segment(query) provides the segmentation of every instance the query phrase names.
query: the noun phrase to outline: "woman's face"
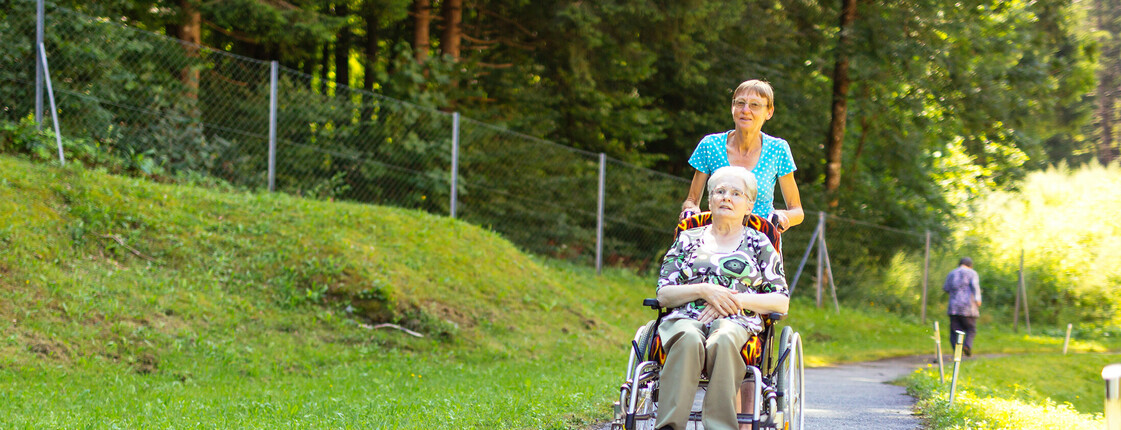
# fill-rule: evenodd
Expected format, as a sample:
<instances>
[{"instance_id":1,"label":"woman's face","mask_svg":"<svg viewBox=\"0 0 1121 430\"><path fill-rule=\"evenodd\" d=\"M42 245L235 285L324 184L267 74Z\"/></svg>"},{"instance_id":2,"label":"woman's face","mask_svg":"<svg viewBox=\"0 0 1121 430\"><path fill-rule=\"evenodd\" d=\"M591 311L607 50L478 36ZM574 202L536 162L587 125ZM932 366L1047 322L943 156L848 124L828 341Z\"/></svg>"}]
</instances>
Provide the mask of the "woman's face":
<instances>
[{"instance_id":1,"label":"woman's face","mask_svg":"<svg viewBox=\"0 0 1121 430\"><path fill-rule=\"evenodd\" d=\"M758 131L762 129L763 124L773 116L774 110L768 99L758 93L740 92L733 99L731 112L737 129L752 131Z\"/></svg>"},{"instance_id":2,"label":"woman's face","mask_svg":"<svg viewBox=\"0 0 1121 430\"><path fill-rule=\"evenodd\" d=\"M743 181L737 178L731 177L721 177L710 191L709 197L710 209L714 218L729 217L736 219L741 219L749 213L754 202L747 197Z\"/></svg>"}]
</instances>

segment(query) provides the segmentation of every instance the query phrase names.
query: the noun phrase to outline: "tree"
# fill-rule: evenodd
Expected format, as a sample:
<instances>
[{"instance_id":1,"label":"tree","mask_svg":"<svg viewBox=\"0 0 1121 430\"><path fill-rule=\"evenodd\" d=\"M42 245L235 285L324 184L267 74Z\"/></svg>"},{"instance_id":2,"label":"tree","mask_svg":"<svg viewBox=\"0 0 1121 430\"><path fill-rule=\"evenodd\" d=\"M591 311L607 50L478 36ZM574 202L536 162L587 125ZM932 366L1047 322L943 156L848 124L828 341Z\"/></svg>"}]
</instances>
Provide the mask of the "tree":
<instances>
[{"instance_id":1,"label":"tree","mask_svg":"<svg viewBox=\"0 0 1121 430\"><path fill-rule=\"evenodd\" d=\"M1121 73L1118 69L1121 65L1121 6L1117 5L1115 1L1103 0L1095 0L1096 27L1101 31L1101 42L1102 52L1100 61L1101 65L1098 77L1097 93L1099 136L1097 158L1103 165L1107 165L1118 157L1118 150L1115 146L1114 126L1117 115L1117 100L1118 86L1121 82Z\"/></svg>"},{"instance_id":2,"label":"tree","mask_svg":"<svg viewBox=\"0 0 1121 430\"><path fill-rule=\"evenodd\" d=\"M441 39L440 47L443 54L451 57L454 61L458 61L460 57L460 52L461 40L463 35L462 26L463 5L461 0L444 0L441 9L444 25L444 29Z\"/></svg>"},{"instance_id":3,"label":"tree","mask_svg":"<svg viewBox=\"0 0 1121 430\"><path fill-rule=\"evenodd\" d=\"M847 101L850 83L849 70L849 61L852 27L857 15L857 0L842 0L835 65L833 76L832 114L829 131L826 141L826 156L825 189L828 195L828 206L835 209L839 203L836 191L840 187L842 168L842 152L845 133L847 110Z\"/></svg>"},{"instance_id":4,"label":"tree","mask_svg":"<svg viewBox=\"0 0 1121 430\"><path fill-rule=\"evenodd\" d=\"M429 43L430 25L432 18L430 0L415 0L414 5L414 15L415 19L413 44L414 54L418 63L424 63L428 57Z\"/></svg>"}]
</instances>

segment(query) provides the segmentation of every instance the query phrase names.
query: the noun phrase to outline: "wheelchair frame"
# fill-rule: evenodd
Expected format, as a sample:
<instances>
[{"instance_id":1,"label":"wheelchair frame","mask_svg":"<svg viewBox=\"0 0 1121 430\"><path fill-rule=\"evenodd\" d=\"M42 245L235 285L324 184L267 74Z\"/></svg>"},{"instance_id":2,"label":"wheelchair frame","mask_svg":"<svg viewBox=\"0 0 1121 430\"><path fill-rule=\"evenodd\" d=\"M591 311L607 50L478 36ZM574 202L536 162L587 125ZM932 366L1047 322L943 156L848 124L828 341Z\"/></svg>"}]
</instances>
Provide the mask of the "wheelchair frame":
<instances>
[{"instance_id":1,"label":"wheelchair frame","mask_svg":"<svg viewBox=\"0 0 1121 430\"><path fill-rule=\"evenodd\" d=\"M753 430L771 429L788 430L800 430L804 428L804 359L800 334L788 326L783 327L779 338L777 352L774 347L774 337L775 323L783 318L784 314L775 313L764 316L764 330L757 335L762 341L762 352L753 363L747 363L747 372L742 382L752 381L754 394L752 414L737 413L737 423L750 424ZM654 429L658 401L659 377L662 365L655 356L654 345L658 326L668 310L661 307L657 299L645 299L643 304L658 311L658 317L638 329L632 342L624 382L620 388L620 398L615 404L615 419L610 427L614 430ZM689 418L690 422L699 422L704 411L692 411ZM708 379L701 378L698 385L701 389L707 389Z\"/></svg>"}]
</instances>

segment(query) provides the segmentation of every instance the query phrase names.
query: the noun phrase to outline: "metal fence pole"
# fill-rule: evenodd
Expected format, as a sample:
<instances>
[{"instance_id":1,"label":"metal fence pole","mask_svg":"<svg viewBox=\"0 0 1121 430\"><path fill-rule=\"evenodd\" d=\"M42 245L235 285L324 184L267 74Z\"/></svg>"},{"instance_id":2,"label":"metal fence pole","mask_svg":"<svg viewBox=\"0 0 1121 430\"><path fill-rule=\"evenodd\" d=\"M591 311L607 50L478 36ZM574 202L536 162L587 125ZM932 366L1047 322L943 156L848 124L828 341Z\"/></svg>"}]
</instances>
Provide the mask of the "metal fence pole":
<instances>
[{"instance_id":1,"label":"metal fence pole","mask_svg":"<svg viewBox=\"0 0 1121 430\"><path fill-rule=\"evenodd\" d=\"M961 361L965 334L963 331L955 331L954 334L957 338L957 342L954 346L954 363L949 396L949 406L953 406Z\"/></svg>"},{"instance_id":2,"label":"metal fence pole","mask_svg":"<svg viewBox=\"0 0 1121 430\"><path fill-rule=\"evenodd\" d=\"M35 122L38 130L42 130L43 96L44 71L41 61L36 61L35 80ZM45 19L44 0L37 0L36 11L36 36L34 49L37 53L36 57L40 57L42 53L42 48L44 45L44 23Z\"/></svg>"},{"instance_id":3,"label":"metal fence pole","mask_svg":"<svg viewBox=\"0 0 1121 430\"><path fill-rule=\"evenodd\" d=\"M57 108L53 94L53 90L49 74L49 69L45 52L45 45L40 44L37 49L39 53L39 63L43 70L43 75L47 89L47 93L50 103L52 119L58 150L59 159L61 164L65 166L65 160L59 122L57 114Z\"/></svg>"},{"instance_id":4,"label":"metal fence pole","mask_svg":"<svg viewBox=\"0 0 1121 430\"><path fill-rule=\"evenodd\" d=\"M605 190L606 162L606 157L605 153L599 153L599 171L598 186L597 209L597 228L596 251L596 269L597 275L602 273L602 248L603 238L604 208L605 204L604 200Z\"/></svg>"},{"instance_id":5,"label":"metal fence pole","mask_svg":"<svg viewBox=\"0 0 1121 430\"><path fill-rule=\"evenodd\" d=\"M930 260L930 231L926 229L925 238L924 265L922 284L921 318L922 324L925 324L927 307L928 287L929 264Z\"/></svg>"},{"instance_id":6,"label":"metal fence pole","mask_svg":"<svg viewBox=\"0 0 1121 430\"><path fill-rule=\"evenodd\" d=\"M1106 384L1104 408L1104 414L1106 418L1106 430L1121 430L1121 382L1121 364L1111 364L1102 369L1102 376Z\"/></svg>"},{"instance_id":7,"label":"metal fence pole","mask_svg":"<svg viewBox=\"0 0 1121 430\"><path fill-rule=\"evenodd\" d=\"M275 191L275 159L276 153L277 121L278 63L277 61L270 61L270 94L269 117L269 142L268 165L268 190L271 192Z\"/></svg>"},{"instance_id":8,"label":"metal fence pole","mask_svg":"<svg viewBox=\"0 0 1121 430\"><path fill-rule=\"evenodd\" d=\"M452 148L451 157L450 200L450 217L455 218L457 214L457 188L458 166L459 142L460 125L459 112L453 112Z\"/></svg>"}]
</instances>

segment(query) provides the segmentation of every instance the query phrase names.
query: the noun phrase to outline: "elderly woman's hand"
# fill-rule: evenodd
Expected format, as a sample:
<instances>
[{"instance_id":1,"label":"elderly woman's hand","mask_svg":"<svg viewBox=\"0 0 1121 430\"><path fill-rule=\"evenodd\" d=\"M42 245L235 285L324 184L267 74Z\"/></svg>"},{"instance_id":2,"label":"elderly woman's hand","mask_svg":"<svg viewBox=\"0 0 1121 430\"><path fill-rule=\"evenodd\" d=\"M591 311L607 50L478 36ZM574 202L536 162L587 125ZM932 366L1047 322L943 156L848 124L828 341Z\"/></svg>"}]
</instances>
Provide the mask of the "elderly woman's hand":
<instances>
[{"instance_id":1,"label":"elderly woman's hand","mask_svg":"<svg viewBox=\"0 0 1121 430\"><path fill-rule=\"evenodd\" d=\"M703 324L707 324L719 318L723 317L715 306L707 306L701 313L697 318L699 322Z\"/></svg>"},{"instance_id":2,"label":"elderly woman's hand","mask_svg":"<svg viewBox=\"0 0 1121 430\"><path fill-rule=\"evenodd\" d=\"M702 285L701 292L701 298L705 300L706 304L706 310L711 309L719 314L718 317L722 317L737 313L741 311L735 298L735 292L729 288L714 284L707 283Z\"/></svg>"}]
</instances>

